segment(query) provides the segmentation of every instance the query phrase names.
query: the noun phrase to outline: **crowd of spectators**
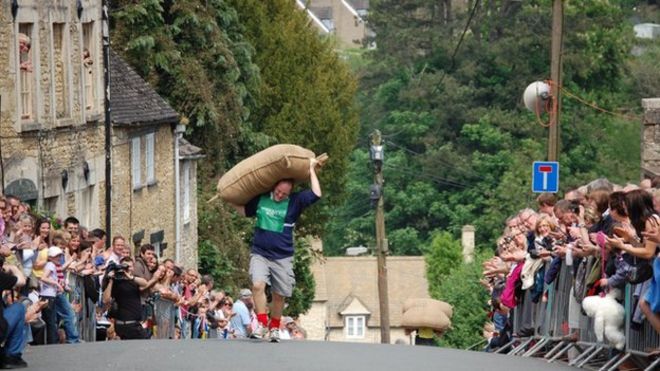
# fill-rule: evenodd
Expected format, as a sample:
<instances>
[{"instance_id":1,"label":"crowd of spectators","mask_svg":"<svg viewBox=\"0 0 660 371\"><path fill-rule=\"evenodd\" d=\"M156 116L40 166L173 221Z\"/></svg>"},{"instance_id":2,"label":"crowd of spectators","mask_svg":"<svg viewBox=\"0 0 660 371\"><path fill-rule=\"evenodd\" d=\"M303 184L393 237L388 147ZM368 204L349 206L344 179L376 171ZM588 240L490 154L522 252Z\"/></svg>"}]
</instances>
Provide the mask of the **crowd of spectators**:
<instances>
[{"instance_id":1,"label":"crowd of spectators","mask_svg":"<svg viewBox=\"0 0 660 371\"><path fill-rule=\"evenodd\" d=\"M490 292L491 321L484 325L484 337L488 340L487 350L492 351L509 343L511 339L531 336L539 331L539 321L534 319L534 313L521 313L522 322L514 334L512 319L515 311L528 311L532 306L519 306L523 301L545 306L548 302L548 287L557 280L561 267L565 266L571 274L571 285L566 329L563 340L576 342L582 329L579 325L580 304L585 296L600 295L630 284L635 294L632 306L632 323L640 325L647 320L656 332L660 332L660 261L657 257L660 238L660 178L643 180L639 185L616 186L605 179L598 179L585 186L569 191L560 199L554 194L541 194L537 199L537 209L523 209L507 220L502 236L498 239L495 255L483 264L483 284Z\"/></svg>"},{"instance_id":2,"label":"crowd of spectators","mask_svg":"<svg viewBox=\"0 0 660 371\"><path fill-rule=\"evenodd\" d=\"M0 196L0 288L2 295L0 306L0 344L4 343L0 355L0 366L4 368L27 367L21 356L26 345L81 342L80 321L84 296L95 306L93 326L104 330L97 340L165 338L229 339L247 337L257 324L251 290L241 289L235 301L227 292L214 288L213 277L199 273L195 267L180 267L171 259L159 259L153 245L145 244L135 248L135 256L125 237L112 236L110 247L106 248L106 233L100 229L87 230L75 217L67 217L62 224L57 219L32 212L30 206L15 196ZM282 339L305 339L306 333L291 317L284 317L281 323Z\"/></svg>"}]
</instances>

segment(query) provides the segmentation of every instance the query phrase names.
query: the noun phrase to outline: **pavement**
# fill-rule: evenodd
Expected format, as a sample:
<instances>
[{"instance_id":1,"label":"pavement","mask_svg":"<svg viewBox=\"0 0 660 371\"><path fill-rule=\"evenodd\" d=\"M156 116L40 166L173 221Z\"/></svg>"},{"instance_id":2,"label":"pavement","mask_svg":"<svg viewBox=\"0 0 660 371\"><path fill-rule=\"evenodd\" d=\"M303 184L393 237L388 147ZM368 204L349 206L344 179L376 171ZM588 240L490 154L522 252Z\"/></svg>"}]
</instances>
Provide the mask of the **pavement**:
<instances>
[{"instance_id":1,"label":"pavement","mask_svg":"<svg viewBox=\"0 0 660 371\"><path fill-rule=\"evenodd\" d=\"M203 340L136 340L28 347L23 357L29 364L28 370L70 371L87 370L177 370L194 371L211 370L215 371L238 370L280 371L301 370L309 371L324 370L367 370L371 371L402 370L512 371L516 370L553 371L576 369L560 363L548 364L545 360L432 347L309 341L283 341L278 344L246 339L229 341Z\"/></svg>"}]
</instances>

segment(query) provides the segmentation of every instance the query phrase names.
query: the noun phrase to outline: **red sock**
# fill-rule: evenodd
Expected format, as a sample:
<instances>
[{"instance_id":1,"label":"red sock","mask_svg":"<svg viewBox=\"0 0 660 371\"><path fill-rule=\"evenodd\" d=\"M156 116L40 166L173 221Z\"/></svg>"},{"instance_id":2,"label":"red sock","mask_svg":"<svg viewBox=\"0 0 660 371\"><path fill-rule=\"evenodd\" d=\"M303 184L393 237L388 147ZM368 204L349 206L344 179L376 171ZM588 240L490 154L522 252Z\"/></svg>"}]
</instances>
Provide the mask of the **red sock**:
<instances>
[{"instance_id":1,"label":"red sock","mask_svg":"<svg viewBox=\"0 0 660 371\"><path fill-rule=\"evenodd\" d=\"M265 327L268 326L268 315L265 313L258 313L257 316L258 321L261 325Z\"/></svg>"},{"instance_id":2,"label":"red sock","mask_svg":"<svg viewBox=\"0 0 660 371\"><path fill-rule=\"evenodd\" d=\"M280 326L280 324L281 318L271 318L270 325L269 324L269 329L279 328Z\"/></svg>"}]
</instances>

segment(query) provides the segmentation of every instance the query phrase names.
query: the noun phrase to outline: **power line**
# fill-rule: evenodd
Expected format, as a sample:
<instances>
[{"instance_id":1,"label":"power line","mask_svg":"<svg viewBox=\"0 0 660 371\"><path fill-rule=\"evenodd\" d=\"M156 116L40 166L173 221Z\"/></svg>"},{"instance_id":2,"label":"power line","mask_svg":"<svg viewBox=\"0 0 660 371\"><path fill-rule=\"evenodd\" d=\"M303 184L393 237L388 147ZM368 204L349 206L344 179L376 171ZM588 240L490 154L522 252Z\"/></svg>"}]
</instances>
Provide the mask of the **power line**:
<instances>
[{"instance_id":1,"label":"power line","mask_svg":"<svg viewBox=\"0 0 660 371\"><path fill-rule=\"evenodd\" d=\"M464 174L479 177L481 176L474 170L470 168L465 168L456 166L456 165L438 157L436 160L440 162L440 165L444 166L444 167L456 170L462 171ZM387 140L385 142L390 144L398 148L415 156L419 156L423 155L423 154L397 144L391 141Z\"/></svg>"},{"instance_id":2,"label":"power line","mask_svg":"<svg viewBox=\"0 0 660 371\"><path fill-rule=\"evenodd\" d=\"M470 13L469 17L467 21L464 29L461 35L452 55L451 60L450 70L454 68L455 62L455 57L463 41L472 20L475 14L480 2L480 0L476 0L474 5Z\"/></svg>"},{"instance_id":3,"label":"power line","mask_svg":"<svg viewBox=\"0 0 660 371\"><path fill-rule=\"evenodd\" d=\"M404 174L430 181L439 185L443 185L455 187L464 189L469 188L469 185L454 181L449 179L436 176L431 174L420 172L416 172L403 169L396 167L392 165L385 165L388 169L395 170Z\"/></svg>"}]
</instances>

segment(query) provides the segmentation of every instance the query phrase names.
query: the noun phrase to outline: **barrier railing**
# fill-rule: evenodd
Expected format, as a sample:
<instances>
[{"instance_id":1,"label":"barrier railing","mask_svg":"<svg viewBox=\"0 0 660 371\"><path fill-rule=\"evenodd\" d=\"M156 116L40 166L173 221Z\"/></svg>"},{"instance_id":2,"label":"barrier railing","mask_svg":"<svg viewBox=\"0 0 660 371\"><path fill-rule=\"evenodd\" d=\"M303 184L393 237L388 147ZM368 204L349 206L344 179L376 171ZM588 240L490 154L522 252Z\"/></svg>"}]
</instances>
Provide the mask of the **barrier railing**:
<instances>
[{"instance_id":1,"label":"barrier railing","mask_svg":"<svg viewBox=\"0 0 660 371\"><path fill-rule=\"evenodd\" d=\"M90 342L96 341L96 305L92 299L88 297L85 287L85 277L72 273L68 273L67 278L68 284L71 290L69 293L69 300L77 318L77 327L80 337L83 341Z\"/></svg>"},{"instance_id":2,"label":"barrier railing","mask_svg":"<svg viewBox=\"0 0 660 371\"><path fill-rule=\"evenodd\" d=\"M171 301L163 299L156 295L152 302L153 302L153 313L154 321L153 334L152 338L157 339L175 339L176 309L175 304Z\"/></svg>"},{"instance_id":3,"label":"barrier railing","mask_svg":"<svg viewBox=\"0 0 660 371\"><path fill-rule=\"evenodd\" d=\"M594 330L594 319L589 317L582 311L581 304L573 297L574 283L573 266L567 266L563 260L558 275L552 283L544 285L544 291L547 295L547 301L539 300L538 304L532 302L529 290L525 292L517 306L510 312L514 338L495 352L526 357L544 357L549 363L561 359L576 367L603 370L615 370L626 361L634 363L640 370L654 370L660 367L660 358L652 359L648 353L649 349L656 349L660 347L660 336L647 321L640 319L640 323L634 323L633 319L642 290L639 286L627 285L624 296L626 346L624 351L618 351L607 344L598 342ZM595 258L591 257L585 259L586 271L590 273L595 264L599 264ZM575 329L571 328L569 322L580 323ZM584 297L587 292L582 292L580 296ZM569 309L573 309L572 316Z\"/></svg>"}]
</instances>

